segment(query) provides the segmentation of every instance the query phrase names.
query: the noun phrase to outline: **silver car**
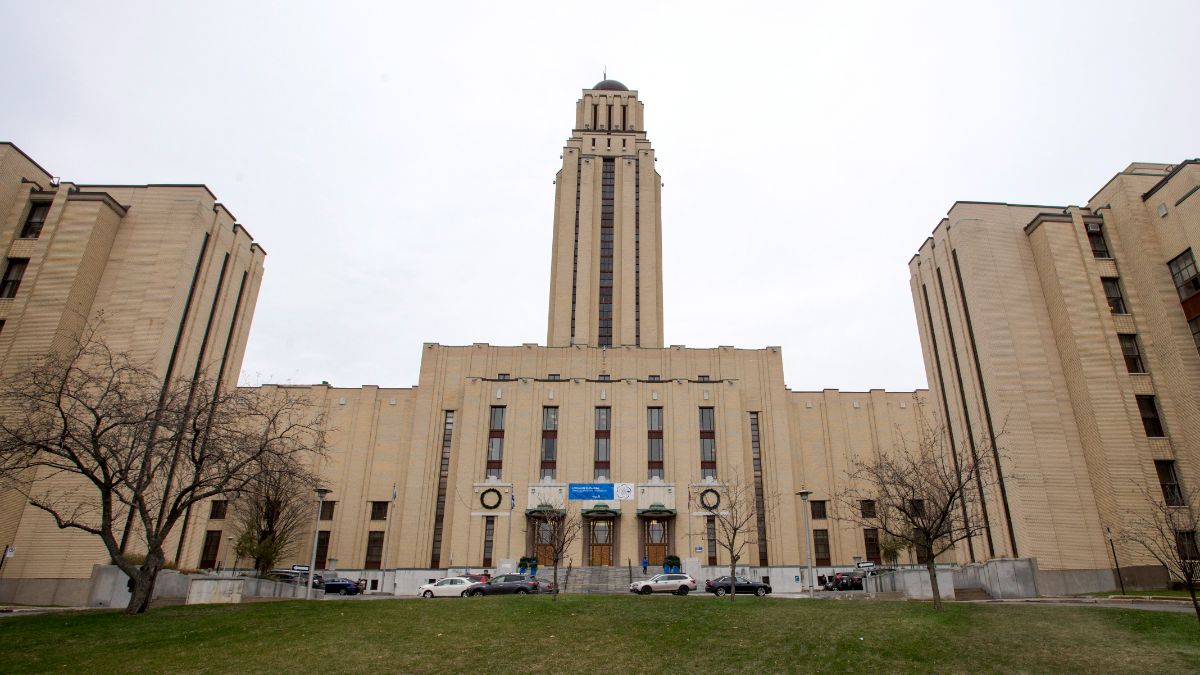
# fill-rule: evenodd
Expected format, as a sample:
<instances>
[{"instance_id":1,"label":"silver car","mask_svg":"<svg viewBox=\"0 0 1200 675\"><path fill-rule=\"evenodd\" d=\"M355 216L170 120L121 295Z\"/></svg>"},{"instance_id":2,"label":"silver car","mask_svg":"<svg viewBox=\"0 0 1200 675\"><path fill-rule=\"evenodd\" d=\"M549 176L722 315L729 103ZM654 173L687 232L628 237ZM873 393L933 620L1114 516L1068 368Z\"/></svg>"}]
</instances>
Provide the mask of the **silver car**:
<instances>
[{"instance_id":1,"label":"silver car","mask_svg":"<svg viewBox=\"0 0 1200 675\"><path fill-rule=\"evenodd\" d=\"M630 584L630 592L645 595L657 592L667 592L679 595L686 595L690 592L696 590L697 585L696 580L689 575L680 573L667 573L657 575L647 580L639 581Z\"/></svg>"}]
</instances>

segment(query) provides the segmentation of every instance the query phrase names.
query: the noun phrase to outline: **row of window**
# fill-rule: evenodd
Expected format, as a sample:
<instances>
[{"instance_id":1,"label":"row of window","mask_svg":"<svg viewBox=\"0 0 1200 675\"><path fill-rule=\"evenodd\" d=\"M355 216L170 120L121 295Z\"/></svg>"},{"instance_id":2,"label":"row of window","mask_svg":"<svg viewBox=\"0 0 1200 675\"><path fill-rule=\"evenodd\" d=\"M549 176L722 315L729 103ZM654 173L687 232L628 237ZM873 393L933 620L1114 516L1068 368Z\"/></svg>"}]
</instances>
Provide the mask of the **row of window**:
<instances>
[{"instance_id":1,"label":"row of window","mask_svg":"<svg viewBox=\"0 0 1200 675\"><path fill-rule=\"evenodd\" d=\"M508 381L513 379L511 373L497 373L496 380ZM548 373L546 379L552 381L559 381L563 378L560 373ZM658 382L662 381L661 375L655 374L647 375L647 381L652 382ZM710 376L706 374L699 374L696 380L698 382L711 382ZM611 381L612 375L603 373L596 376L599 381Z\"/></svg>"},{"instance_id":2,"label":"row of window","mask_svg":"<svg viewBox=\"0 0 1200 675\"><path fill-rule=\"evenodd\" d=\"M385 535L384 531L368 531L367 536L363 569L372 570L381 569L383 558L384 539ZM216 568L218 564L222 534L222 530L207 530L201 550L199 569L211 569ZM316 551L316 569L326 569L328 565L328 555L331 532L327 530L318 531ZM230 563L235 561L225 560L220 562ZM227 551L226 558L231 554Z\"/></svg>"},{"instance_id":3,"label":"row of window","mask_svg":"<svg viewBox=\"0 0 1200 675\"><path fill-rule=\"evenodd\" d=\"M209 520L223 520L227 518L228 500L213 500L210 504ZM389 501L370 501L370 520L386 520L388 516ZM324 521L331 521L334 517L334 513L337 502L332 500L323 500L320 507L319 520Z\"/></svg>"}]
</instances>

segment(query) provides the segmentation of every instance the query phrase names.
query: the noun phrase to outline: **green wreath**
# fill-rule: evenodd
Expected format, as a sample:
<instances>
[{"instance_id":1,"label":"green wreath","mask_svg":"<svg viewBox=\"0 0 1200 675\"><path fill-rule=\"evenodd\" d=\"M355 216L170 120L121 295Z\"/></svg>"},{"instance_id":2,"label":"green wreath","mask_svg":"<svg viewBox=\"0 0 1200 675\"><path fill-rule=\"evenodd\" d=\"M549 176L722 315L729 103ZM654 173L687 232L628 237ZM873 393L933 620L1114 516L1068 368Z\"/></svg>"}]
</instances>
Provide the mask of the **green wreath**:
<instances>
[{"instance_id":1,"label":"green wreath","mask_svg":"<svg viewBox=\"0 0 1200 675\"><path fill-rule=\"evenodd\" d=\"M699 502L702 507L709 511L715 511L720 505L720 496L718 492L712 489L705 489L699 496ZM713 501L710 505L706 499L710 494Z\"/></svg>"},{"instance_id":2,"label":"green wreath","mask_svg":"<svg viewBox=\"0 0 1200 675\"><path fill-rule=\"evenodd\" d=\"M480 504L485 508L491 510L498 508L502 501L502 496L498 489L490 488L483 491L480 496ZM489 494L494 496L494 502L489 503L488 498Z\"/></svg>"}]
</instances>

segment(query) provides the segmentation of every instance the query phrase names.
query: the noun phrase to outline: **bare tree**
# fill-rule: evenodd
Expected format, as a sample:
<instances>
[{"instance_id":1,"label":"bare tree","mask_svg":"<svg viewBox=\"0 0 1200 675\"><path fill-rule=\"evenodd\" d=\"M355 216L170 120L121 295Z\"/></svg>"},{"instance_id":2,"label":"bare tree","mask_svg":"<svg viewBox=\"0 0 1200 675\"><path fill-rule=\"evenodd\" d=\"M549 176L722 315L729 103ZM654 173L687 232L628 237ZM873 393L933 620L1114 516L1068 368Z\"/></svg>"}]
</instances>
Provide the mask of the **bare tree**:
<instances>
[{"instance_id":1,"label":"bare tree","mask_svg":"<svg viewBox=\"0 0 1200 675\"><path fill-rule=\"evenodd\" d=\"M842 517L865 527L872 528L916 552L918 561L925 564L930 581L935 610L942 607L936 572L936 557L952 549L958 542L981 534L986 526L983 518L973 516L981 510L983 496L995 480L992 447L973 447L951 444L944 427L929 424L922 426L920 439L914 446L902 436L896 445L872 457L854 456L837 495Z\"/></svg>"},{"instance_id":2,"label":"bare tree","mask_svg":"<svg viewBox=\"0 0 1200 675\"><path fill-rule=\"evenodd\" d=\"M759 494L752 482L745 481L736 473L731 472L723 482L715 484L713 488L719 495L719 503L715 505L701 501L702 506L714 517L717 544L728 553L731 582L730 589L731 601L736 595L736 567L747 545L759 545L758 533L760 520L765 527L765 522L778 500L775 494Z\"/></svg>"},{"instance_id":3,"label":"bare tree","mask_svg":"<svg viewBox=\"0 0 1200 675\"><path fill-rule=\"evenodd\" d=\"M44 354L0 384L0 486L20 491L30 505L49 514L59 528L86 532L100 538L113 562L134 582L127 613L142 613L149 607L157 575L166 562L164 544L192 506L215 497L235 495L247 488L266 459L280 466L297 466L325 447L320 417L287 391L240 390L221 387L204 377L163 383L151 370L110 349L90 322L69 346ZM136 536L145 555L126 555L122 539Z\"/></svg>"},{"instance_id":4,"label":"bare tree","mask_svg":"<svg viewBox=\"0 0 1200 675\"><path fill-rule=\"evenodd\" d=\"M578 539L583 528L583 520L580 511L569 507L561 510L549 508L535 511L532 516L535 533L535 540L548 547L552 553L553 600L557 600L559 589L558 573L560 564L569 550Z\"/></svg>"},{"instance_id":5,"label":"bare tree","mask_svg":"<svg viewBox=\"0 0 1200 675\"><path fill-rule=\"evenodd\" d=\"M251 561L260 576L276 566L278 561L294 551L298 536L306 530L311 509L311 494L318 484L316 476L293 461L283 461L273 455L261 458L258 470L241 491L234 507L234 517L238 531L236 546L236 557Z\"/></svg>"},{"instance_id":6,"label":"bare tree","mask_svg":"<svg viewBox=\"0 0 1200 675\"><path fill-rule=\"evenodd\" d=\"M1197 601L1195 586L1200 575L1200 548L1197 541L1197 533L1200 529L1200 491L1176 484L1169 487L1167 493L1160 496L1148 490L1144 490L1146 509L1128 516L1126 529L1121 538L1138 545L1167 569L1169 576L1178 579L1187 589L1199 622L1200 620L1200 605Z\"/></svg>"}]
</instances>

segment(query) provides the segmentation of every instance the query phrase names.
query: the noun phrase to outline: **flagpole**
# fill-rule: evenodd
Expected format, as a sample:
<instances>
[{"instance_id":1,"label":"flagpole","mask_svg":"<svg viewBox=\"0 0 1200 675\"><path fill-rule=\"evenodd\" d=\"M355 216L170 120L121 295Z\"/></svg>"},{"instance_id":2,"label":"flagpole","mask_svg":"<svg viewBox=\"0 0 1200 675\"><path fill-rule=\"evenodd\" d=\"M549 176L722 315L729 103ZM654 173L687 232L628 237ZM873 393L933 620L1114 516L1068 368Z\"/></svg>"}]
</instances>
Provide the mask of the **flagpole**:
<instances>
[{"instance_id":1,"label":"flagpole","mask_svg":"<svg viewBox=\"0 0 1200 675\"><path fill-rule=\"evenodd\" d=\"M390 533L392 524L394 517L395 505L397 497L397 489L395 483L393 485L392 497L385 529L385 534L384 545L381 558L381 575L386 574L387 567L388 549L391 543L391 537Z\"/></svg>"},{"instance_id":2,"label":"flagpole","mask_svg":"<svg viewBox=\"0 0 1200 675\"><path fill-rule=\"evenodd\" d=\"M511 551L511 540L514 518L513 513L515 509L515 486L510 487L510 510L509 525L507 529L506 555L506 559L512 560Z\"/></svg>"}]
</instances>

